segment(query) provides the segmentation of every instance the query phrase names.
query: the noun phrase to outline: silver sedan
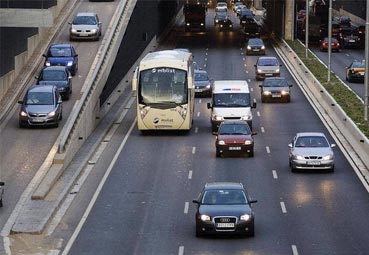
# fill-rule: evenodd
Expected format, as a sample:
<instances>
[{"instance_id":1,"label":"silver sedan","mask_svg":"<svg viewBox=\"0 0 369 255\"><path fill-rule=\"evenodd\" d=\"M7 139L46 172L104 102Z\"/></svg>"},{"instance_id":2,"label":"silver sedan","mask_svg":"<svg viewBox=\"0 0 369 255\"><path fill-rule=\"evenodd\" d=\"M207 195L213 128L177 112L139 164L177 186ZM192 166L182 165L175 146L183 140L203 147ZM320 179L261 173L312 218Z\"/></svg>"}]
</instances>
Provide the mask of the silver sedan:
<instances>
[{"instance_id":1,"label":"silver sedan","mask_svg":"<svg viewBox=\"0 0 369 255\"><path fill-rule=\"evenodd\" d=\"M306 132L302 133L297 133L292 142L287 146L290 148L289 157L289 163L292 173L298 169L323 170L327 170L334 171L334 154L332 148L335 147L335 144L329 144L329 143L326 137L323 133L313 132Z\"/></svg>"}]
</instances>

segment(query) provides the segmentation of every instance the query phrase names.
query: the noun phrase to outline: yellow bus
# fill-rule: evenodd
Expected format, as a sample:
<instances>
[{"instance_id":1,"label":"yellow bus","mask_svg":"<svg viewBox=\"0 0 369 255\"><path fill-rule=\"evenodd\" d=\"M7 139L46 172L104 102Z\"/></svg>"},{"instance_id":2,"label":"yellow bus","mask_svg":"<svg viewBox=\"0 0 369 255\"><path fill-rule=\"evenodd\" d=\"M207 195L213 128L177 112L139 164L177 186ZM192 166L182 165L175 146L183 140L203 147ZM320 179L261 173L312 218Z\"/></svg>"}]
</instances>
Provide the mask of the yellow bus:
<instances>
[{"instance_id":1,"label":"yellow bus","mask_svg":"<svg viewBox=\"0 0 369 255\"><path fill-rule=\"evenodd\" d=\"M194 88L193 83L194 79L193 58L190 52L175 50L166 50L149 53L142 59L138 67L136 68L132 82L132 89L136 92L137 98L137 121L138 129L143 132L150 130L191 130L194 111Z\"/></svg>"}]
</instances>

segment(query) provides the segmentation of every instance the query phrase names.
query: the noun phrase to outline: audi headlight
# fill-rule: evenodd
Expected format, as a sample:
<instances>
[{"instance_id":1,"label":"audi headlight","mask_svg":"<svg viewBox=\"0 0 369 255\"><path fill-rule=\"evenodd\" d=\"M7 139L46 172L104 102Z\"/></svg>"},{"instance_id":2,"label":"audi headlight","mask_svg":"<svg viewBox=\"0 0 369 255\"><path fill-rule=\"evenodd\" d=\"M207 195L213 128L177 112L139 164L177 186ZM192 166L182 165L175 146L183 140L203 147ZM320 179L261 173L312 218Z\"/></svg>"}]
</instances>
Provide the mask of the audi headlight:
<instances>
[{"instance_id":1,"label":"audi headlight","mask_svg":"<svg viewBox=\"0 0 369 255\"><path fill-rule=\"evenodd\" d=\"M48 117L54 117L56 113L57 112L53 111L48 113Z\"/></svg>"},{"instance_id":2,"label":"audi headlight","mask_svg":"<svg viewBox=\"0 0 369 255\"><path fill-rule=\"evenodd\" d=\"M221 140L217 142L219 143L217 144L221 145L225 145L225 142L222 140Z\"/></svg>"},{"instance_id":3,"label":"audi headlight","mask_svg":"<svg viewBox=\"0 0 369 255\"><path fill-rule=\"evenodd\" d=\"M46 61L45 64L45 66L51 66L51 63L48 61Z\"/></svg>"},{"instance_id":4,"label":"audi headlight","mask_svg":"<svg viewBox=\"0 0 369 255\"><path fill-rule=\"evenodd\" d=\"M257 69L258 74L259 73L262 73L262 70L261 69Z\"/></svg>"},{"instance_id":5,"label":"audi headlight","mask_svg":"<svg viewBox=\"0 0 369 255\"><path fill-rule=\"evenodd\" d=\"M265 48L264 44L261 48L263 51Z\"/></svg>"},{"instance_id":6,"label":"audi headlight","mask_svg":"<svg viewBox=\"0 0 369 255\"><path fill-rule=\"evenodd\" d=\"M180 108L179 112L182 118L185 119L187 114L187 108L183 107L184 108Z\"/></svg>"},{"instance_id":7,"label":"audi headlight","mask_svg":"<svg viewBox=\"0 0 369 255\"><path fill-rule=\"evenodd\" d=\"M77 33L77 30L75 29L71 29L72 34L73 33Z\"/></svg>"},{"instance_id":8,"label":"audi headlight","mask_svg":"<svg viewBox=\"0 0 369 255\"><path fill-rule=\"evenodd\" d=\"M22 110L20 113L21 116L26 117L27 115L27 113L26 112Z\"/></svg>"},{"instance_id":9,"label":"audi headlight","mask_svg":"<svg viewBox=\"0 0 369 255\"><path fill-rule=\"evenodd\" d=\"M210 221L210 219L211 221L210 216L206 215L201 215L200 217L202 221Z\"/></svg>"},{"instance_id":10,"label":"audi headlight","mask_svg":"<svg viewBox=\"0 0 369 255\"><path fill-rule=\"evenodd\" d=\"M296 155L294 156L296 160L304 160L305 158L304 157L299 155Z\"/></svg>"},{"instance_id":11,"label":"audi headlight","mask_svg":"<svg viewBox=\"0 0 369 255\"><path fill-rule=\"evenodd\" d=\"M269 91L263 91L263 94L266 95L271 95L271 92Z\"/></svg>"},{"instance_id":12,"label":"audi headlight","mask_svg":"<svg viewBox=\"0 0 369 255\"><path fill-rule=\"evenodd\" d=\"M250 50L251 50L251 46L247 46L247 49Z\"/></svg>"},{"instance_id":13,"label":"audi headlight","mask_svg":"<svg viewBox=\"0 0 369 255\"><path fill-rule=\"evenodd\" d=\"M67 66L72 66L73 65L73 61L68 61L67 64Z\"/></svg>"},{"instance_id":14,"label":"audi headlight","mask_svg":"<svg viewBox=\"0 0 369 255\"><path fill-rule=\"evenodd\" d=\"M249 214L245 214L240 216L240 220L247 221L251 219L251 216Z\"/></svg>"},{"instance_id":15,"label":"audi headlight","mask_svg":"<svg viewBox=\"0 0 369 255\"><path fill-rule=\"evenodd\" d=\"M280 71L280 69L276 69L276 73L279 73Z\"/></svg>"},{"instance_id":16,"label":"audi headlight","mask_svg":"<svg viewBox=\"0 0 369 255\"><path fill-rule=\"evenodd\" d=\"M333 159L333 155L327 155L322 158L324 160L332 160Z\"/></svg>"},{"instance_id":17,"label":"audi headlight","mask_svg":"<svg viewBox=\"0 0 369 255\"><path fill-rule=\"evenodd\" d=\"M250 140L246 140L245 143L245 145L251 145L252 143L252 141Z\"/></svg>"}]
</instances>

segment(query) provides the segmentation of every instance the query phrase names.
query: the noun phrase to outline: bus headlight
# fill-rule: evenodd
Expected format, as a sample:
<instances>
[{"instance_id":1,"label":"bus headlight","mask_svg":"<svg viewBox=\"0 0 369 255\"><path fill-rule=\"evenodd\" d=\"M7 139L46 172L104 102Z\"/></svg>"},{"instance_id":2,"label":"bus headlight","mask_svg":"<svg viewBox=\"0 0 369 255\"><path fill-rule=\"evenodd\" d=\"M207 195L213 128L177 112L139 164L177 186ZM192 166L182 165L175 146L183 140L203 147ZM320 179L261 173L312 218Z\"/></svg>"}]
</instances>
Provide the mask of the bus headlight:
<instances>
[{"instance_id":1,"label":"bus headlight","mask_svg":"<svg viewBox=\"0 0 369 255\"><path fill-rule=\"evenodd\" d=\"M144 119L150 108L144 107L145 106L141 107L140 108L140 114L142 119Z\"/></svg>"},{"instance_id":2,"label":"bus headlight","mask_svg":"<svg viewBox=\"0 0 369 255\"><path fill-rule=\"evenodd\" d=\"M185 119L187 114L187 108L181 108L179 112L182 118Z\"/></svg>"}]
</instances>

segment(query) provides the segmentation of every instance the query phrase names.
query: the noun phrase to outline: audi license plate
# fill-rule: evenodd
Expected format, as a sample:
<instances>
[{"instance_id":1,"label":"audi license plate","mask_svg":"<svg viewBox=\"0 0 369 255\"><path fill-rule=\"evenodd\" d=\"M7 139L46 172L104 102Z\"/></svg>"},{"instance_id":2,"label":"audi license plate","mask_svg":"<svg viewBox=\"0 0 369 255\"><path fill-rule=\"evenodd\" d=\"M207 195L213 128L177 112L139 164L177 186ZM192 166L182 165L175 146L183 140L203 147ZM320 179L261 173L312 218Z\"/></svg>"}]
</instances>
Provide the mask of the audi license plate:
<instances>
[{"instance_id":1,"label":"audi license plate","mask_svg":"<svg viewBox=\"0 0 369 255\"><path fill-rule=\"evenodd\" d=\"M308 166L309 165L312 165L317 166L315 165L319 165L322 163L319 161L307 161Z\"/></svg>"},{"instance_id":2,"label":"audi license plate","mask_svg":"<svg viewBox=\"0 0 369 255\"><path fill-rule=\"evenodd\" d=\"M32 119L32 123L33 122L41 123L44 122L44 119L40 118L36 118Z\"/></svg>"},{"instance_id":3,"label":"audi license plate","mask_svg":"<svg viewBox=\"0 0 369 255\"><path fill-rule=\"evenodd\" d=\"M350 43L354 43L356 41L354 40L349 40Z\"/></svg>"},{"instance_id":4,"label":"audi license plate","mask_svg":"<svg viewBox=\"0 0 369 255\"><path fill-rule=\"evenodd\" d=\"M202 89L195 89L195 92L202 92Z\"/></svg>"},{"instance_id":5,"label":"audi license plate","mask_svg":"<svg viewBox=\"0 0 369 255\"><path fill-rule=\"evenodd\" d=\"M275 97L279 97L278 98L282 96L279 94L274 94L271 96L275 98Z\"/></svg>"},{"instance_id":6,"label":"audi license plate","mask_svg":"<svg viewBox=\"0 0 369 255\"><path fill-rule=\"evenodd\" d=\"M261 50L258 49L253 49L253 51L257 52Z\"/></svg>"},{"instance_id":7,"label":"audi license plate","mask_svg":"<svg viewBox=\"0 0 369 255\"><path fill-rule=\"evenodd\" d=\"M234 223L217 223L216 227L219 228L234 228Z\"/></svg>"},{"instance_id":8,"label":"audi license plate","mask_svg":"<svg viewBox=\"0 0 369 255\"><path fill-rule=\"evenodd\" d=\"M229 150L241 150L241 147L229 147Z\"/></svg>"}]
</instances>

